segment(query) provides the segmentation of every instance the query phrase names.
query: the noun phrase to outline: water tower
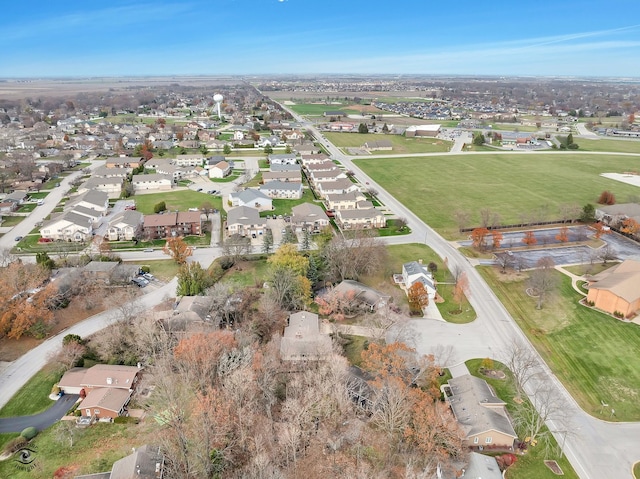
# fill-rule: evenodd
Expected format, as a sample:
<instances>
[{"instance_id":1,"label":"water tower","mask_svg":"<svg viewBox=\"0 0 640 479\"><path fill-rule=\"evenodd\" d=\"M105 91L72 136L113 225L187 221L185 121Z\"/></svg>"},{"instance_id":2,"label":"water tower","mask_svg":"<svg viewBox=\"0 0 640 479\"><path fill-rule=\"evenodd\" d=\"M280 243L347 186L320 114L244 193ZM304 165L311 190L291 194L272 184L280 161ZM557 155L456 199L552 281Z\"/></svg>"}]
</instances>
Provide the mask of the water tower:
<instances>
[{"instance_id":1,"label":"water tower","mask_svg":"<svg viewBox=\"0 0 640 479\"><path fill-rule=\"evenodd\" d=\"M223 100L223 95L219 94L215 94L213 98L213 99L216 104L216 108L219 120L222 120L221 112L220 110L220 106Z\"/></svg>"}]
</instances>

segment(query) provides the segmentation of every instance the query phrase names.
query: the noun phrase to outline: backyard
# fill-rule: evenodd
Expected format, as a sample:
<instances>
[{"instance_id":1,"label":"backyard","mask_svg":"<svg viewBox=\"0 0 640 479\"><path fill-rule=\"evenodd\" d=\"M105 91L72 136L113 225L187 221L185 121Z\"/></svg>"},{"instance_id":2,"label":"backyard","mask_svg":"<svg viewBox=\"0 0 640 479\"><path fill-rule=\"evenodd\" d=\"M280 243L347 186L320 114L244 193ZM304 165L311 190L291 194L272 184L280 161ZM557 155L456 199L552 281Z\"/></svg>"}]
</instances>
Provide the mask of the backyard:
<instances>
[{"instance_id":1,"label":"backyard","mask_svg":"<svg viewBox=\"0 0 640 479\"><path fill-rule=\"evenodd\" d=\"M599 173L632 171L637 168L639 158L609 155L582 155L573 153L537 154L482 153L470 155L448 155L419 158L359 159L354 162L391 194L409 208L424 221L451 240L460 236L454 214L457 210L470 213L469 226L478 225L480 221L479 211L485 207L499 214L502 222L506 224L519 222L522 216L544 208L552 219L557 218L560 205L595 203L602 191L610 190L620 202L625 202L630 197L639 195L640 191L637 187L601 177Z\"/></svg>"},{"instance_id":2,"label":"backyard","mask_svg":"<svg viewBox=\"0 0 640 479\"><path fill-rule=\"evenodd\" d=\"M535 309L535 299L526 294L527 284L525 273L503 278L498 268L482 267L478 270L547 363L583 409L588 413L601 419L623 421L640 421L640 358L637 354L637 346L640 342L640 327L636 324L619 321L607 315L578 304L578 300L583 297L572 289L570 278L555 271L559 284L558 292L547 299L542 310ZM616 412L612 418L609 409L602 411L601 400Z\"/></svg>"},{"instance_id":3,"label":"backyard","mask_svg":"<svg viewBox=\"0 0 640 479\"><path fill-rule=\"evenodd\" d=\"M392 135L349 133L337 133L327 132L323 134L328 140L336 146L342 148L359 148L363 146L365 142L371 141L388 140L392 142L393 146L393 151L373 151L372 154L377 155L415 153L436 153L449 151L452 142L439 139L422 137L420 138L408 138L398 135Z\"/></svg>"}]
</instances>

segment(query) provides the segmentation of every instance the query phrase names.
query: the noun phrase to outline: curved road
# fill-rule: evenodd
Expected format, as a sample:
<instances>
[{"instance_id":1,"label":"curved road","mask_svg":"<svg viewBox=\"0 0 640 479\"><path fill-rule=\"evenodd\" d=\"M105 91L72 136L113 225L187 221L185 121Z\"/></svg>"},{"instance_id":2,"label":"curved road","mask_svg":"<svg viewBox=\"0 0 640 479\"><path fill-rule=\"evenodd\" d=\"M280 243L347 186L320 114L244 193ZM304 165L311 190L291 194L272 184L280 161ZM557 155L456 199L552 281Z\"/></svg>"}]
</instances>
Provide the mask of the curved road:
<instances>
[{"instance_id":1,"label":"curved road","mask_svg":"<svg viewBox=\"0 0 640 479\"><path fill-rule=\"evenodd\" d=\"M399 216L406 218L413 234L386 241L390 243L410 242L425 243L442 258L447 258L450 266L456 266L466 273L469 280L469 299L477 314L477 320L468 325L454 325L437 321L413 320L412 325L417 334L416 347L422 353L432 352L437 345L451 345L455 350L457 362L486 356L501 360L501 354L515 339L527 345L538 359L538 372L525 389L531 399L533 391L542 388L551 391L565 403L563 418L548 421L547 425L554 434L559 444L564 444L564 452L581 479L631 478L633 463L640 458L640 423L609 423L594 418L583 411L542 359L496 296L469 261L449 243L354 164L352 160L359 157L347 156L325 139L315 126L284 106L281 106L306 126L335 159L354 172L361 181L367 181L378 190L381 201ZM440 156L444 153L416 155L397 155L402 157L413 156ZM565 430L572 430L574 434L565 434ZM518 153L527 155L530 151ZM482 151L474 154L487 154Z\"/></svg>"}]
</instances>

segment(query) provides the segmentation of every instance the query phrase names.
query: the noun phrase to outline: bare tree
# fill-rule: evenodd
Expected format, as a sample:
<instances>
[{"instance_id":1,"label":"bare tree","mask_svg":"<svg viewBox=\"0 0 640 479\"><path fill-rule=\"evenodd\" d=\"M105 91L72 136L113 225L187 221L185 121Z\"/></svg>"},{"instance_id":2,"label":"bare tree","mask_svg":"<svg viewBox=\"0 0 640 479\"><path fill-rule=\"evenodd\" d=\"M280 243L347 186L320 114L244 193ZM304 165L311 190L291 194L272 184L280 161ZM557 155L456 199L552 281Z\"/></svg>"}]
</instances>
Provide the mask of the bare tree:
<instances>
[{"instance_id":1,"label":"bare tree","mask_svg":"<svg viewBox=\"0 0 640 479\"><path fill-rule=\"evenodd\" d=\"M226 256L230 258L235 262L242 258L244 256L251 253L251 243L250 239L236 234L234 234L225 239L223 243L223 252Z\"/></svg>"},{"instance_id":2,"label":"bare tree","mask_svg":"<svg viewBox=\"0 0 640 479\"><path fill-rule=\"evenodd\" d=\"M531 396L531 401L524 401L516 408L514 416L514 424L521 438L530 438L530 441L541 440L547 441L551 437L551 432L545 428L545 423L550 420L559 421L566 417L566 406L564 398L553 389L545 386L541 386L535 390Z\"/></svg>"},{"instance_id":3,"label":"bare tree","mask_svg":"<svg viewBox=\"0 0 640 479\"><path fill-rule=\"evenodd\" d=\"M601 260L603 264L607 264L608 261L614 261L617 257L615 248L608 243L598 250L598 256L600 260Z\"/></svg>"},{"instance_id":4,"label":"bare tree","mask_svg":"<svg viewBox=\"0 0 640 479\"><path fill-rule=\"evenodd\" d=\"M385 262L387 255L384 245L380 243L370 230L355 230L353 238L335 237L324 246L323 253L327 266L327 271L332 278L339 281L346 279L356 280L362 275L372 274L379 270Z\"/></svg>"},{"instance_id":5,"label":"bare tree","mask_svg":"<svg viewBox=\"0 0 640 479\"><path fill-rule=\"evenodd\" d=\"M489 228L499 226L501 219L499 213L493 211L489 208L482 208L480 211L480 217L481 227L485 228Z\"/></svg>"},{"instance_id":6,"label":"bare tree","mask_svg":"<svg viewBox=\"0 0 640 479\"><path fill-rule=\"evenodd\" d=\"M1 248L0 251L0 267L5 267L16 260L17 258L16 256L12 254L10 249L8 248Z\"/></svg>"},{"instance_id":7,"label":"bare tree","mask_svg":"<svg viewBox=\"0 0 640 479\"><path fill-rule=\"evenodd\" d=\"M515 338L505 350L502 361L510 370L514 377L517 394L517 398L521 398L526 385L536 373L539 364L537 355L529 345Z\"/></svg>"},{"instance_id":8,"label":"bare tree","mask_svg":"<svg viewBox=\"0 0 640 479\"><path fill-rule=\"evenodd\" d=\"M468 211L458 210L454 213L454 217L459 231L461 231L469 225L469 223L471 215Z\"/></svg>"},{"instance_id":9,"label":"bare tree","mask_svg":"<svg viewBox=\"0 0 640 479\"><path fill-rule=\"evenodd\" d=\"M507 268L511 266L513 263L513 256L508 253L496 253L495 256L497 264L501 267L501 273L505 273Z\"/></svg>"},{"instance_id":10,"label":"bare tree","mask_svg":"<svg viewBox=\"0 0 640 479\"><path fill-rule=\"evenodd\" d=\"M557 286L558 281L554 270L555 264L552 257L547 256L539 259L536 263L536 267L531 273L530 282L533 294L537 296L537 300L536 309L542 309L544 302L547 297Z\"/></svg>"}]
</instances>

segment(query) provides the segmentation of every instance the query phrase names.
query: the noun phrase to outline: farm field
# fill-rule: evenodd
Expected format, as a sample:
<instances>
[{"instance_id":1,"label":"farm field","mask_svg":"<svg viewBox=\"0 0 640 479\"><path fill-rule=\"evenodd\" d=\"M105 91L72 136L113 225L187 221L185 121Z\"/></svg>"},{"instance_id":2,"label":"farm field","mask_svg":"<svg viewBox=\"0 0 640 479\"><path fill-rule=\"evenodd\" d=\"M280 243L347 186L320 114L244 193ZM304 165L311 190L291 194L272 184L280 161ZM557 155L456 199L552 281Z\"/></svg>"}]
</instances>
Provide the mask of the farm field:
<instances>
[{"instance_id":1,"label":"farm field","mask_svg":"<svg viewBox=\"0 0 640 479\"><path fill-rule=\"evenodd\" d=\"M600 139L596 140L577 138L573 141L579 145L579 149L585 151L604 151L619 152L640 154L640 140L632 140Z\"/></svg>"},{"instance_id":2,"label":"farm field","mask_svg":"<svg viewBox=\"0 0 640 479\"><path fill-rule=\"evenodd\" d=\"M483 267L478 270L549 366L583 409L595 417L607 420L630 421L640 421L640 405L637 400L640 395L640 359L636 353L640 338L640 326L623 322L579 304L580 295L572 289L570 278L558 272L559 287L555 296L550 297L541 310L535 310L535 299L528 296L525 291L527 287L526 275L522 274L517 280L500 281L498 269ZM610 405L602 414L601 400ZM615 416L610 418L610 409L615 409Z\"/></svg>"},{"instance_id":3,"label":"farm field","mask_svg":"<svg viewBox=\"0 0 640 479\"><path fill-rule=\"evenodd\" d=\"M397 135L364 134L356 133L343 133L327 132L323 135L336 146L341 148L354 147L362 147L364 143L368 141L385 140L391 141L393 145L393 151L375 151L371 154L377 155L415 153L431 153L446 152L450 150L451 142L434 138L407 138Z\"/></svg>"},{"instance_id":4,"label":"farm field","mask_svg":"<svg viewBox=\"0 0 640 479\"><path fill-rule=\"evenodd\" d=\"M199 208L204 202L208 202L212 204L214 208L221 209L222 205L222 201L220 197L190 190L175 191L137 195L131 198L136 201L137 210L144 214L153 214L155 205L160 202L165 201L167 210L174 211L187 211L188 208L195 207Z\"/></svg>"},{"instance_id":5,"label":"farm field","mask_svg":"<svg viewBox=\"0 0 640 479\"><path fill-rule=\"evenodd\" d=\"M529 214L544 207L553 220L558 214L559 205L568 204L584 205L595 202L602 191L610 190L620 203L640 194L639 188L599 176L603 172L622 172L636 169L640 158L609 155L581 155L577 153L537 154L516 154L481 154L432 156L423 158L361 159L354 160L358 166L423 220L449 239L460 237L454 215L455 211L467 211L470 215L470 225L479 225L481 209L488 208L500 215L502 224L518 222L522 214Z\"/></svg>"}]
</instances>

